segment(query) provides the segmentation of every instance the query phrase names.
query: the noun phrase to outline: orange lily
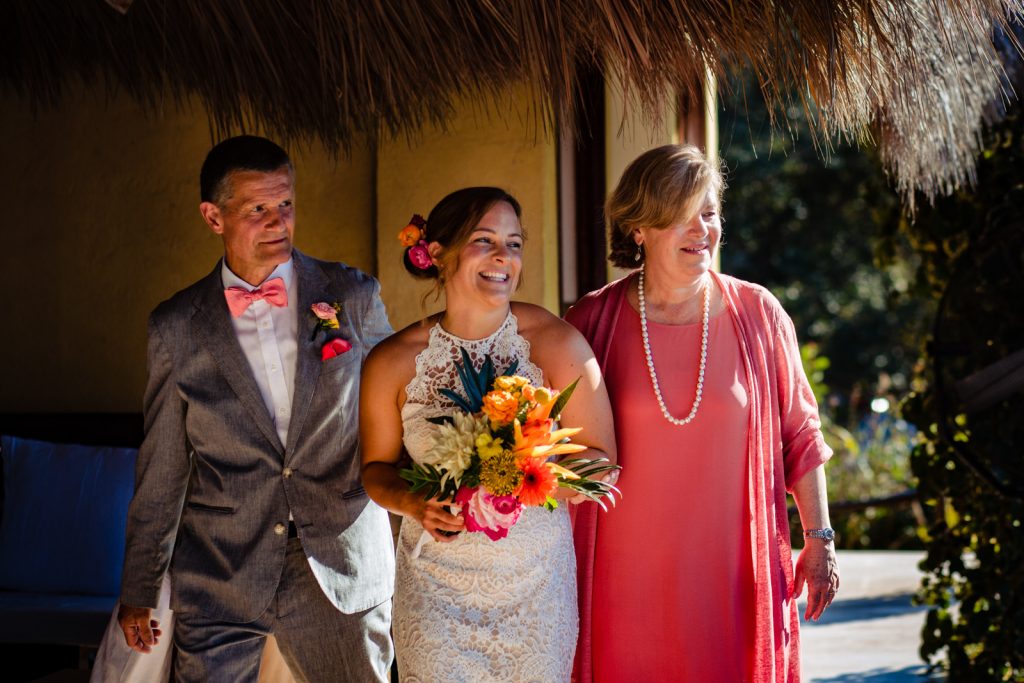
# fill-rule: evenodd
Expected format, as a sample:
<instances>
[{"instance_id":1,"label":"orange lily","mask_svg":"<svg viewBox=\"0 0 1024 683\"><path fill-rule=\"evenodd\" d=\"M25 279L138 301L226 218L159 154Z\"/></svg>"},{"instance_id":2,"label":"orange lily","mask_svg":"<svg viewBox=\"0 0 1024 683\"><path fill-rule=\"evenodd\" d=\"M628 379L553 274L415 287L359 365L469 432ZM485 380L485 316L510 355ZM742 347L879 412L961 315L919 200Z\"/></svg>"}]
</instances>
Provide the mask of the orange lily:
<instances>
[{"instance_id":1,"label":"orange lily","mask_svg":"<svg viewBox=\"0 0 1024 683\"><path fill-rule=\"evenodd\" d=\"M547 418L539 420L528 420L524 428L517 419L514 423L515 443L513 449L518 459L537 457L546 458L555 455L577 453L586 450L587 446L576 444L559 442L580 432L582 428L568 428L551 431L553 421Z\"/></svg>"}]
</instances>

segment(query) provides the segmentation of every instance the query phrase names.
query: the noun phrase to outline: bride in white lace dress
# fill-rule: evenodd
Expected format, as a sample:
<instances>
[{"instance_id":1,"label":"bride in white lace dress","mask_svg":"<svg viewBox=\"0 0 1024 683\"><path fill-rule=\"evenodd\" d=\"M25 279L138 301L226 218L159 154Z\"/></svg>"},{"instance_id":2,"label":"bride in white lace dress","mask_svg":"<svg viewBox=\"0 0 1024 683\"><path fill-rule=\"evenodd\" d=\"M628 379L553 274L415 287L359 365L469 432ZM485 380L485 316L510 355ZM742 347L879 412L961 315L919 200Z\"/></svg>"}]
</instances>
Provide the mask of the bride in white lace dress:
<instances>
[{"instance_id":1,"label":"bride in white lace dress","mask_svg":"<svg viewBox=\"0 0 1024 683\"><path fill-rule=\"evenodd\" d=\"M583 457L615 457L610 406L593 353L579 332L539 306L510 302L521 272L523 236L518 201L497 188L466 188L444 198L428 216L423 241L407 248L406 267L415 275L435 278L445 297L446 309L395 334L372 351L363 370L360 412L364 486L373 500L403 517L399 540L393 626L401 682L478 681L569 681L578 629L575 564L567 505L552 512L538 507L525 508L506 538L492 542L485 534L465 532L463 519L446 508L450 501L426 500L397 475L405 455L420 462L431 446L435 427L426 418L452 414L458 409L438 391L444 387L463 393L454 366L464 348L479 368L486 354L491 356L499 373L517 361L517 373L535 384L562 388L580 376L577 389L562 414L563 423L584 428L574 441L589 446Z\"/></svg>"}]
</instances>

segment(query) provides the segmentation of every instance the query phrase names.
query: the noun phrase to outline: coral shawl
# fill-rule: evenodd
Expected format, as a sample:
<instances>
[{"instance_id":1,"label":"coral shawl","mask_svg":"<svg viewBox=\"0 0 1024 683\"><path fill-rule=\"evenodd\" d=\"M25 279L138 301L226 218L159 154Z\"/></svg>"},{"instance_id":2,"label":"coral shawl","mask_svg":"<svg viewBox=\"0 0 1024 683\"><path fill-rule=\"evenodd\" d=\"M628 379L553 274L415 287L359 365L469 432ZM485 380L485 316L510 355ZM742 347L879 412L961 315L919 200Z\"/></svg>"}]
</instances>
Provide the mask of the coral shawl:
<instances>
[{"instance_id":1,"label":"coral shawl","mask_svg":"<svg viewBox=\"0 0 1024 683\"><path fill-rule=\"evenodd\" d=\"M799 680L798 620L788 519L786 493L807 473L828 460L832 453L821 436L817 405L803 370L794 325L775 297L762 287L720 274L712 273L724 296L725 305L735 325L750 396L750 420L748 432L748 498L750 502L755 614L754 679L757 683L791 683ZM574 506L574 534L577 553L580 627L573 681L592 682L592 638L593 560L599 510L594 505ZM615 337L621 309L625 304L631 274L583 297L566 315L566 319L580 330L589 341L603 369Z\"/></svg>"}]
</instances>

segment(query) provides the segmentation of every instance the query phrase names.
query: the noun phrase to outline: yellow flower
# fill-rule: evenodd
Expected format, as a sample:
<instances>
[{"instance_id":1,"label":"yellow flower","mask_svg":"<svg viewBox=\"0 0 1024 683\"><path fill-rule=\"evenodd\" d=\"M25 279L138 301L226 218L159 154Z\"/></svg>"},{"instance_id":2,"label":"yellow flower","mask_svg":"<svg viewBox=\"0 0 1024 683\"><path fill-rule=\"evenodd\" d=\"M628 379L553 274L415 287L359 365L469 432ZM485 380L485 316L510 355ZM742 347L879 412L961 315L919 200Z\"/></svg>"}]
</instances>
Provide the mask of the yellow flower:
<instances>
[{"instance_id":1,"label":"yellow flower","mask_svg":"<svg viewBox=\"0 0 1024 683\"><path fill-rule=\"evenodd\" d=\"M476 445L477 451L481 458L485 460L497 456L504 451L502 438L493 438L490 434L482 433L476 437Z\"/></svg>"},{"instance_id":2,"label":"yellow flower","mask_svg":"<svg viewBox=\"0 0 1024 683\"><path fill-rule=\"evenodd\" d=\"M494 385L495 389L511 392L518 390L527 385L527 380L520 376L500 376L495 380Z\"/></svg>"},{"instance_id":3,"label":"yellow flower","mask_svg":"<svg viewBox=\"0 0 1024 683\"><path fill-rule=\"evenodd\" d=\"M522 479L522 472L517 465L515 456L508 451L504 451L494 457L482 460L480 474L480 483L492 494L498 496L511 495Z\"/></svg>"},{"instance_id":4,"label":"yellow flower","mask_svg":"<svg viewBox=\"0 0 1024 683\"><path fill-rule=\"evenodd\" d=\"M545 405L552 401L553 397L550 390L544 387L540 387L535 390L534 399L538 404Z\"/></svg>"},{"instance_id":5,"label":"yellow flower","mask_svg":"<svg viewBox=\"0 0 1024 683\"><path fill-rule=\"evenodd\" d=\"M502 424L507 424L514 420L519 409L519 401L509 391L499 390L494 390L483 396L483 405L482 410L493 423Z\"/></svg>"}]
</instances>

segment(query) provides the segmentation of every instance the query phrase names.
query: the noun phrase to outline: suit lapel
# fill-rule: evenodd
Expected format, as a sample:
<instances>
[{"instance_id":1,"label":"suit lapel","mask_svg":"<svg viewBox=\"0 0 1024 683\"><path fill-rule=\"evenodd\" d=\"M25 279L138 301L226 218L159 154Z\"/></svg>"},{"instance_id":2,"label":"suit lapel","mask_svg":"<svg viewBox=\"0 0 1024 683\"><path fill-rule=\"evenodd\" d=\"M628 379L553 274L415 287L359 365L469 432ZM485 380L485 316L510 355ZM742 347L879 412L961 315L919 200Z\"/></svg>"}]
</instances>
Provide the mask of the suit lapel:
<instances>
[{"instance_id":1,"label":"suit lapel","mask_svg":"<svg viewBox=\"0 0 1024 683\"><path fill-rule=\"evenodd\" d=\"M294 266L298 284L298 327L297 354L292 405L292 413L288 431L288 442L286 451L289 455L294 452L312 400L314 389L318 381L322 365L320 349L324 341L322 332L314 336L317 319L311 310L312 304L329 299L329 281L318 265L299 251L293 250Z\"/></svg>"},{"instance_id":2,"label":"suit lapel","mask_svg":"<svg viewBox=\"0 0 1024 683\"><path fill-rule=\"evenodd\" d=\"M284 450L244 353L237 339L223 292L223 286L220 274L220 262L206 280L206 284L195 302L194 329L203 344L216 359L218 368L241 402L250 413L256 426L281 455Z\"/></svg>"}]
</instances>

